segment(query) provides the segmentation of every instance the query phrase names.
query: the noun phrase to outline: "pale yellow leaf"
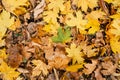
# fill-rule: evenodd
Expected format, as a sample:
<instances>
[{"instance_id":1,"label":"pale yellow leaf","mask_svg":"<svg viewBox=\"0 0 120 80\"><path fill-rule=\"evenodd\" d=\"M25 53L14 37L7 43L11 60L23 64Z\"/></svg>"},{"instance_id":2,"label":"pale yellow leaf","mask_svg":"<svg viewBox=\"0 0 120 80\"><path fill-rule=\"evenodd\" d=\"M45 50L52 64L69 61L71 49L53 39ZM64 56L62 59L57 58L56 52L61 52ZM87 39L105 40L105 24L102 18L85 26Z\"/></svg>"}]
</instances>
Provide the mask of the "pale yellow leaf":
<instances>
[{"instance_id":1,"label":"pale yellow leaf","mask_svg":"<svg viewBox=\"0 0 120 80\"><path fill-rule=\"evenodd\" d=\"M43 14L43 18L45 22L50 23L48 22L57 23L58 12L57 14L57 12L53 10L54 11L51 10L49 11L44 11Z\"/></svg>"},{"instance_id":2,"label":"pale yellow leaf","mask_svg":"<svg viewBox=\"0 0 120 80\"><path fill-rule=\"evenodd\" d=\"M114 19L112 23L111 24L111 28L107 31L110 33L116 36L120 36L120 19Z\"/></svg>"},{"instance_id":3,"label":"pale yellow leaf","mask_svg":"<svg viewBox=\"0 0 120 80\"><path fill-rule=\"evenodd\" d=\"M66 1L62 0L48 0L51 2L48 4L48 8L51 9L58 9L62 11L65 9L65 6L62 4Z\"/></svg>"},{"instance_id":4,"label":"pale yellow leaf","mask_svg":"<svg viewBox=\"0 0 120 80\"><path fill-rule=\"evenodd\" d=\"M98 5L98 3L97 5L98 0L73 0L73 4L75 4L79 7L81 7L82 11L85 11L86 12L89 6L91 9L92 9Z\"/></svg>"},{"instance_id":5,"label":"pale yellow leaf","mask_svg":"<svg viewBox=\"0 0 120 80\"><path fill-rule=\"evenodd\" d=\"M9 12L8 12L4 10L0 13L0 46L3 46L5 44L4 40L2 40L3 37L7 29L8 28L12 27L10 26L14 24L14 17L11 17ZM13 29L12 28L12 30L13 30Z\"/></svg>"},{"instance_id":6,"label":"pale yellow leaf","mask_svg":"<svg viewBox=\"0 0 120 80\"><path fill-rule=\"evenodd\" d=\"M76 12L76 16L75 16L71 13L67 14L66 17L66 21L65 22L67 25L72 27L75 26L81 31L83 31L88 28L85 27L86 23L87 25L87 20L85 19L83 19L83 15L81 11L77 11L79 12ZM83 32L81 32L81 33L82 33Z\"/></svg>"},{"instance_id":7,"label":"pale yellow leaf","mask_svg":"<svg viewBox=\"0 0 120 80\"><path fill-rule=\"evenodd\" d=\"M2 3L7 11L14 13L16 13L14 11L16 10L21 12L22 13L26 12L25 8L21 6L28 6L29 4L28 5L28 0L2 0Z\"/></svg>"}]
</instances>

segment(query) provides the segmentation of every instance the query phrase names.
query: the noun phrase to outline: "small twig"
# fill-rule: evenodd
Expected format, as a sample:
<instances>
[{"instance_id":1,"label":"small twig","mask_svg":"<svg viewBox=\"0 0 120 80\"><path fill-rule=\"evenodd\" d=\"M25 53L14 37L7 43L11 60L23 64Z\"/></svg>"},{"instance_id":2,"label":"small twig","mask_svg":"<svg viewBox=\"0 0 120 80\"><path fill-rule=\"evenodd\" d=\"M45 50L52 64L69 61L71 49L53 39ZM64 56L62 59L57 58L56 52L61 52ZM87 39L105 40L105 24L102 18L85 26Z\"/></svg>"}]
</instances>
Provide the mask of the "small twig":
<instances>
[{"instance_id":1,"label":"small twig","mask_svg":"<svg viewBox=\"0 0 120 80\"><path fill-rule=\"evenodd\" d=\"M56 80L59 80L58 75L55 68L53 68Z\"/></svg>"}]
</instances>

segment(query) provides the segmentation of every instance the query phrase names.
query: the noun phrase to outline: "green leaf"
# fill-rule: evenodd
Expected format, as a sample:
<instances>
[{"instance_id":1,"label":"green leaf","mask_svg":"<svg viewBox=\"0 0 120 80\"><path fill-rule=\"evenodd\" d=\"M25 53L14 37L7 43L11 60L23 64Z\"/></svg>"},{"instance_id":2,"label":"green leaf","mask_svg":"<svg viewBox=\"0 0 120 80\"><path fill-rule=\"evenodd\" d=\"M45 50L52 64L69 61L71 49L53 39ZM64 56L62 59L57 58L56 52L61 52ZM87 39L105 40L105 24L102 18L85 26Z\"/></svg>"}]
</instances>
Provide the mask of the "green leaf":
<instances>
[{"instance_id":1,"label":"green leaf","mask_svg":"<svg viewBox=\"0 0 120 80\"><path fill-rule=\"evenodd\" d=\"M58 35L57 36L53 36L52 39L53 42L59 43L63 43L68 41L71 40L71 39L70 35L71 37L71 32L69 27L67 27L64 29L63 30L60 26L60 28L58 28Z\"/></svg>"}]
</instances>

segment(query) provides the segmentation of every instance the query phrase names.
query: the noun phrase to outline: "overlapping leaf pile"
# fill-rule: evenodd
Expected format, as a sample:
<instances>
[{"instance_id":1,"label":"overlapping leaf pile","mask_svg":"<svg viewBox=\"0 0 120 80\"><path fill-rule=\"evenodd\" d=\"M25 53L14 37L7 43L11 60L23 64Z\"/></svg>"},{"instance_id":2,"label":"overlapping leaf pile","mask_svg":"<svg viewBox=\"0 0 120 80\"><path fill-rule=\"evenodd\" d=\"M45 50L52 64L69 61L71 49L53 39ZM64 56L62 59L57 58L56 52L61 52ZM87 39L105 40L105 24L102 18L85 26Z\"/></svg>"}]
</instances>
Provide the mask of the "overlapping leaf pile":
<instances>
[{"instance_id":1,"label":"overlapping leaf pile","mask_svg":"<svg viewBox=\"0 0 120 80\"><path fill-rule=\"evenodd\" d=\"M5 80L119 80L120 78L120 0L1 0L0 3L0 79Z\"/></svg>"}]
</instances>

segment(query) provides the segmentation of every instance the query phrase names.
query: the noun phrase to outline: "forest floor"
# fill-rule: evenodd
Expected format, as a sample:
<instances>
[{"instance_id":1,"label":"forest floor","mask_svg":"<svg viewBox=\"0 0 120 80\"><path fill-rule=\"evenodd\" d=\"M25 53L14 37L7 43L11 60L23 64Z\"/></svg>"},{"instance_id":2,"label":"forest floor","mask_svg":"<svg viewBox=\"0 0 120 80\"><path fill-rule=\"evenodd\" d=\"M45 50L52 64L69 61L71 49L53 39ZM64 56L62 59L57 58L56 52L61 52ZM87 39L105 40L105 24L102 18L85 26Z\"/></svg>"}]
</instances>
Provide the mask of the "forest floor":
<instances>
[{"instance_id":1,"label":"forest floor","mask_svg":"<svg viewBox=\"0 0 120 80\"><path fill-rule=\"evenodd\" d=\"M120 80L120 0L0 0L0 80Z\"/></svg>"}]
</instances>

